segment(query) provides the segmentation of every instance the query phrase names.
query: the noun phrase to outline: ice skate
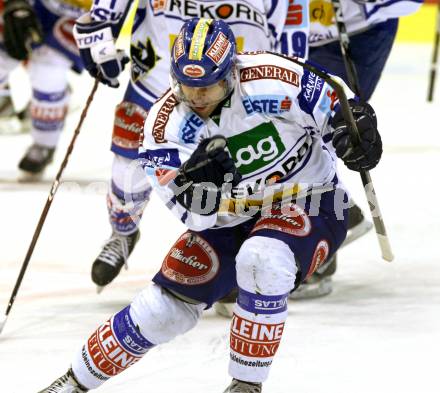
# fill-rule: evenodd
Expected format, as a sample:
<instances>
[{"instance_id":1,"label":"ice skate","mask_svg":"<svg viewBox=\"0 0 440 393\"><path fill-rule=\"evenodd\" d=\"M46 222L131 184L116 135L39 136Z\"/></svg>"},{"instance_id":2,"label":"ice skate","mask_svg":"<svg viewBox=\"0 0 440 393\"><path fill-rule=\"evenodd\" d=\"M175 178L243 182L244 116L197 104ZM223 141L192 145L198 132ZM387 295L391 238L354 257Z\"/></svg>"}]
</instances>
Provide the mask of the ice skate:
<instances>
[{"instance_id":1,"label":"ice skate","mask_svg":"<svg viewBox=\"0 0 440 393\"><path fill-rule=\"evenodd\" d=\"M230 385L224 392L225 393L261 393L262 391L262 384L260 383L253 383L241 381L234 379L233 379Z\"/></svg>"},{"instance_id":2,"label":"ice skate","mask_svg":"<svg viewBox=\"0 0 440 393\"><path fill-rule=\"evenodd\" d=\"M139 239L140 235L139 229L131 235L126 236L114 233L112 235L105 244L101 252L92 265L92 273L91 271L92 281L98 286L97 290L99 294L104 286L108 285L117 276L124 265L127 269L127 260Z\"/></svg>"},{"instance_id":3,"label":"ice skate","mask_svg":"<svg viewBox=\"0 0 440 393\"><path fill-rule=\"evenodd\" d=\"M321 266L313 273L309 279L304 282L293 292L289 295L289 299L295 299L293 300L304 299L310 299L325 296L332 292L332 280L331 276L335 273L337 264L337 258L335 254L334 256Z\"/></svg>"},{"instance_id":4,"label":"ice skate","mask_svg":"<svg viewBox=\"0 0 440 393\"><path fill-rule=\"evenodd\" d=\"M344 247L365 234L372 229L373 225L371 222L366 219L362 211L358 206L355 204L348 209L348 229L346 238L341 246Z\"/></svg>"},{"instance_id":5,"label":"ice skate","mask_svg":"<svg viewBox=\"0 0 440 393\"><path fill-rule=\"evenodd\" d=\"M55 149L56 148L52 148L36 144L32 144L24 156L21 160L19 164L19 169L23 171L22 181L36 180L43 174L45 167L52 162Z\"/></svg>"},{"instance_id":6,"label":"ice skate","mask_svg":"<svg viewBox=\"0 0 440 393\"><path fill-rule=\"evenodd\" d=\"M69 369L66 374L62 376L56 380L48 387L40 391L39 393L84 393L89 391L78 383L71 369Z\"/></svg>"}]
</instances>

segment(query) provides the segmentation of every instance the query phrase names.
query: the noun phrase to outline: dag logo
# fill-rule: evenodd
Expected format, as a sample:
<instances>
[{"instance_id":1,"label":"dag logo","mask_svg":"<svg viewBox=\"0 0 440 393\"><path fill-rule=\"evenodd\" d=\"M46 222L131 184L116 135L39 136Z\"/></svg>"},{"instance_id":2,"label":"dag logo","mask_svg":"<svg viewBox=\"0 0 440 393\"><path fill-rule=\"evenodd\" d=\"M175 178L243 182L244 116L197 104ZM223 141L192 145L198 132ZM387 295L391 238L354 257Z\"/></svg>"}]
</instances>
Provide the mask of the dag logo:
<instances>
[{"instance_id":1,"label":"dag logo","mask_svg":"<svg viewBox=\"0 0 440 393\"><path fill-rule=\"evenodd\" d=\"M275 127L272 122L260 124L260 125L252 129L238 135L228 138L228 149L238 168L240 173L244 175L254 172L269 164L281 155L286 149Z\"/></svg>"}]
</instances>

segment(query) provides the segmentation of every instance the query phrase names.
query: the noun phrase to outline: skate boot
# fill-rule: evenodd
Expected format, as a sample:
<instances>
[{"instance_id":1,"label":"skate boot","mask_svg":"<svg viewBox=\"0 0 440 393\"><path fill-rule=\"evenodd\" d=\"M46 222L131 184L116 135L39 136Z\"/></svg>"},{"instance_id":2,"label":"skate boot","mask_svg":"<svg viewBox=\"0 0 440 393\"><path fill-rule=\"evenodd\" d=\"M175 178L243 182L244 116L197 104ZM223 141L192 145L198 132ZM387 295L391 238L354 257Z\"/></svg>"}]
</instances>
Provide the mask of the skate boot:
<instances>
[{"instance_id":1,"label":"skate boot","mask_svg":"<svg viewBox=\"0 0 440 393\"><path fill-rule=\"evenodd\" d=\"M108 239L99 255L93 264L91 274L93 282L98 285L98 293L117 276L124 265L127 267L127 260L139 239L140 235L139 229L131 235L126 236L115 233Z\"/></svg>"},{"instance_id":2,"label":"skate boot","mask_svg":"<svg viewBox=\"0 0 440 393\"><path fill-rule=\"evenodd\" d=\"M225 393L261 393L262 391L262 384L260 383L253 383L241 381L234 379L233 379L230 385L224 392Z\"/></svg>"},{"instance_id":3,"label":"skate boot","mask_svg":"<svg viewBox=\"0 0 440 393\"><path fill-rule=\"evenodd\" d=\"M289 299L310 299L325 296L332 292L332 280L331 276L335 273L337 264L337 258L336 253L326 262L321 266L305 281L293 292L289 295Z\"/></svg>"},{"instance_id":4,"label":"skate boot","mask_svg":"<svg viewBox=\"0 0 440 393\"><path fill-rule=\"evenodd\" d=\"M348 219L347 234L346 238L342 244L341 247L345 246L367 233L373 226L373 224L365 218L361 209L355 204L348 209Z\"/></svg>"},{"instance_id":5,"label":"skate boot","mask_svg":"<svg viewBox=\"0 0 440 393\"><path fill-rule=\"evenodd\" d=\"M80 385L77 381L71 369L69 369L66 374L62 376L53 382L50 386L39 392L40 393L83 393L88 392L88 389Z\"/></svg>"},{"instance_id":6,"label":"skate boot","mask_svg":"<svg viewBox=\"0 0 440 393\"><path fill-rule=\"evenodd\" d=\"M27 151L25 155L22 159L19 164L19 169L20 169L30 175L39 175L43 172L47 165L51 163L53 159L55 148L52 148L36 144L32 144Z\"/></svg>"},{"instance_id":7,"label":"skate boot","mask_svg":"<svg viewBox=\"0 0 440 393\"><path fill-rule=\"evenodd\" d=\"M214 304L214 309L216 313L217 314L223 317L230 318L233 316L233 310L238 294L238 288L235 288L227 295Z\"/></svg>"}]
</instances>

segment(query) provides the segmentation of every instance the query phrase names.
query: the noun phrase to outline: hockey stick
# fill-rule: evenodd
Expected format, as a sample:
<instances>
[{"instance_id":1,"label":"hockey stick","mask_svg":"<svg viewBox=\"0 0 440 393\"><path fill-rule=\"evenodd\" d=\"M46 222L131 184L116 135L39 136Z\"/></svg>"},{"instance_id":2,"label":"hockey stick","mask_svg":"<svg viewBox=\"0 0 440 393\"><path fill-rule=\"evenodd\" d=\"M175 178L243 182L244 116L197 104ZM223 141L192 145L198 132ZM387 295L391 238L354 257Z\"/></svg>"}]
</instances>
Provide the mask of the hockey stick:
<instances>
[{"instance_id":1,"label":"hockey stick","mask_svg":"<svg viewBox=\"0 0 440 393\"><path fill-rule=\"evenodd\" d=\"M429 79L428 96L427 98L428 102L432 102L433 100L434 91L437 69L438 56L440 39L440 0L439 0L437 10L437 23L435 37L432 57L430 75Z\"/></svg>"},{"instance_id":2,"label":"hockey stick","mask_svg":"<svg viewBox=\"0 0 440 393\"><path fill-rule=\"evenodd\" d=\"M340 46L348 80L351 88L358 97L362 99L362 93L359 82L355 65L350 55L350 42L342 11L340 0L332 0L333 9L334 9L336 25L339 37ZM369 171L361 171L360 173L369 204L370 209L383 258L387 261L391 262L394 258L386 231L384 223ZM354 140L360 142L360 136L358 131L344 91L341 85L335 81L336 80L328 75L324 78L335 90L341 103L342 112L346 121L351 125L351 135ZM369 194L367 190L368 186L371 189Z\"/></svg>"},{"instance_id":3,"label":"hockey stick","mask_svg":"<svg viewBox=\"0 0 440 393\"><path fill-rule=\"evenodd\" d=\"M13 305L27 268L43 226L52 203L54 197L60 183L60 179L64 170L67 165L70 156L88 110L99 84L99 80L96 79L93 86L80 117L79 121L60 167L54 181L53 182L45 205L41 214L26 255L17 279L4 315L0 322L0 335L7 321L7 319Z\"/></svg>"},{"instance_id":4,"label":"hockey stick","mask_svg":"<svg viewBox=\"0 0 440 393\"><path fill-rule=\"evenodd\" d=\"M360 174L368 202L380 247L383 259L390 262L394 259L391 247L386 231L384 222L375 191L369 171L361 171ZM288 58L302 67L309 70L323 79L335 90L341 105L341 111L345 121L348 123L351 136L355 143L361 143L360 135L346 96L343 86L338 80L339 78L332 76L310 64L304 63L295 58Z\"/></svg>"},{"instance_id":5,"label":"hockey stick","mask_svg":"<svg viewBox=\"0 0 440 393\"><path fill-rule=\"evenodd\" d=\"M362 98L360 86L355 64L352 60L350 53L350 42L342 11L342 6L339 0L331 0L335 16L336 25L339 37L340 46L348 81L349 86L355 93L358 97Z\"/></svg>"}]
</instances>

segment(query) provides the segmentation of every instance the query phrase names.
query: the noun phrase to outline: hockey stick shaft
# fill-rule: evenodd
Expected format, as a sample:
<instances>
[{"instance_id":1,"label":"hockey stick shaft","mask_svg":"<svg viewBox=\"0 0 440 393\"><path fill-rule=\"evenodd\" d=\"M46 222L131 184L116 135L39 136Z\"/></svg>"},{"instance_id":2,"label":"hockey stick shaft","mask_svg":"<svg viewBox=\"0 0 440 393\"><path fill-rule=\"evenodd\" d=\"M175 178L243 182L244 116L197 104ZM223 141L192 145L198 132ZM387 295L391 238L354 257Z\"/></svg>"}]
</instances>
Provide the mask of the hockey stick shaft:
<instances>
[{"instance_id":1,"label":"hockey stick shaft","mask_svg":"<svg viewBox=\"0 0 440 393\"><path fill-rule=\"evenodd\" d=\"M340 0L332 0L333 9L335 14L336 27L338 32L341 51L344 64L346 72L348 83L350 87L358 97L362 98L362 93L356 68L351 56L350 41L345 23Z\"/></svg>"},{"instance_id":2,"label":"hockey stick shaft","mask_svg":"<svg viewBox=\"0 0 440 393\"><path fill-rule=\"evenodd\" d=\"M438 56L440 40L440 0L439 0L437 10L437 21L435 37L432 56L430 73L428 91L428 96L427 98L428 102L433 102L435 84L437 71Z\"/></svg>"},{"instance_id":3,"label":"hockey stick shaft","mask_svg":"<svg viewBox=\"0 0 440 393\"><path fill-rule=\"evenodd\" d=\"M369 171L361 171L360 174L368 202L376 232L383 259L387 261L391 262L394 258L383 218L373 184ZM335 91L338 97L340 103L342 115L349 126L350 133L352 138L355 142L360 143L360 135L346 96L343 86L336 78L315 67L310 64L304 63L295 58L290 59L306 69L307 69L320 77L328 83Z\"/></svg>"},{"instance_id":4,"label":"hockey stick shaft","mask_svg":"<svg viewBox=\"0 0 440 393\"><path fill-rule=\"evenodd\" d=\"M76 140L80 132L83 123L85 119L89 108L99 84L98 78L96 79L80 117L79 121L60 167L54 181L53 182L46 202L33 235L32 239L23 262L8 304L3 318L0 322L0 333L1 333L11 310L28 266L40 234L53 200L58 188L62 174L67 165L70 156L72 152Z\"/></svg>"}]
</instances>

